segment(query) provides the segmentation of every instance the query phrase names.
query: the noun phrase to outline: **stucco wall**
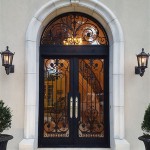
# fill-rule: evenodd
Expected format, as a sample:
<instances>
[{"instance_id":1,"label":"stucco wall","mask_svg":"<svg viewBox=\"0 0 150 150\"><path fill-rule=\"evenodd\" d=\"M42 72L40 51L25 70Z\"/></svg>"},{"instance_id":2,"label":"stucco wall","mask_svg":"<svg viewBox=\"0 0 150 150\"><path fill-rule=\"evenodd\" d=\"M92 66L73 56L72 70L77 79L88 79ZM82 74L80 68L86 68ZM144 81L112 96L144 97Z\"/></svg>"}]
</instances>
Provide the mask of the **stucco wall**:
<instances>
[{"instance_id":1,"label":"stucco wall","mask_svg":"<svg viewBox=\"0 0 150 150\"><path fill-rule=\"evenodd\" d=\"M150 68L146 69L145 75L141 78L140 76L134 74L134 68L136 64L136 58L135 54L139 53L144 46L146 52L150 52L150 43L149 45L150 37L150 4L149 0L141 1L143 0L125 0L115 0L111 1L101 0L106 6L110 8L117 17L122 27L124 33L125 43L125 136L128 141L131 145L131 150L144 150L144 144L137 139L142 133L140 127L145 109L150 101L150 94L149 90L150 82ZM13 111L13 115L12 128L5 132L14 136L14 139L9 142L8 147L11 150L18 150L18 146L19 142L23 139L24 115L24 99L25 93L24 84L25 78L24 74L25 66L25 36L28 25L33 16L41 6L48 2L48 0L42 0L44 1L36 0L10 0L8 1L4 0L0 0L0 50L4 51L7 45L9 46L11 51L15 52L14 60L15 68L15 73L8 76L5 73L4 67L0 67L0 99L2 99L11 107Z\"/></svg>"}]
</instances>

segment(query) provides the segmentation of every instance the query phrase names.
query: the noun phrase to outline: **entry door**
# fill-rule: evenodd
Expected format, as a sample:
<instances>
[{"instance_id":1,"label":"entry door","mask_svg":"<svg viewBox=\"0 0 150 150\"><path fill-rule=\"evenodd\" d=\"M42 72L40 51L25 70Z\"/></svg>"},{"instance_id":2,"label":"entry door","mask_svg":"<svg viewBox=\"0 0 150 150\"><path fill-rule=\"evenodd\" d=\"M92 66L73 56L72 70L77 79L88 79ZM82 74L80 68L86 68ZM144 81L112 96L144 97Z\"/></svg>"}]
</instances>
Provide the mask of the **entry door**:
<instances>
[{"instance_id":1,"label":"entry door","mask_svg":"<svg viewBox=\"0 0 150 150\"><path fill-rule=\"evenodd\" d=\"M88 56L83 55L81 56L65 56L55 55L53 56L44 56L41 58L40 75L41 73L40 88L39 123L39 147L109 147L109 122L108 99L108 58L103 56L94 56L96 55Z\"/></svg>"}]
</instances>

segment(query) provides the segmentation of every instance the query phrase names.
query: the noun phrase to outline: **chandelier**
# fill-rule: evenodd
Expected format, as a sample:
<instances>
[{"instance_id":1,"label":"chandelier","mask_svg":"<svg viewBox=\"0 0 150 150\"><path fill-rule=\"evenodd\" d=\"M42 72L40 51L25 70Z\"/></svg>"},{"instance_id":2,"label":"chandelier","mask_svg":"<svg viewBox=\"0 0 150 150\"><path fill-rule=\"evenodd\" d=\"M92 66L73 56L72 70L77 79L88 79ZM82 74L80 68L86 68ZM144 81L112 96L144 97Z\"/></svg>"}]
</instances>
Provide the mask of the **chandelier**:
<instances>
[{"instance_id":1,"label":"chandelier","mask_svg":"<svg viewBox=\"0 0 150 150\"><path fill-rule=\"evenodd\" d=\"M81 45L82 43L82 38L74 37L70 37L66 39L63 41L64 46L65 45Z\"/></svg>"}]
</instances>

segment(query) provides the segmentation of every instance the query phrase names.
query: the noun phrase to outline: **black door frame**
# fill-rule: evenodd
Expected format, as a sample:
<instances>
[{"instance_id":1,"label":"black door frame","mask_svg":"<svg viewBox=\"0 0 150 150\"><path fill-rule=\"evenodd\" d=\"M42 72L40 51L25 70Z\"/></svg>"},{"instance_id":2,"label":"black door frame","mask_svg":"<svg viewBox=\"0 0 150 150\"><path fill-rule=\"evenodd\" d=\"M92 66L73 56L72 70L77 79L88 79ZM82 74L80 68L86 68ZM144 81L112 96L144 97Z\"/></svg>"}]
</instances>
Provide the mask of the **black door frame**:
<instances>
[{"instance_id":1,"label":"black door frame","mask_svg":"<svg viewBox=\"0 0 150 150\"><path fill-rule=\"evenodd\" d=\"M39 77L39 85L40 89L39 96L39 118L38 143L38 147L96 147L106 148L110 147L110 134L109 115L109 48L108 46L98 45L90 45L72 46L52 45L49 45L45 46L41 46L40 49L40 54ZM84 138L80 139L81 141L77 144L75 145L69 144L73 142L73 141L72 137L66 138L57 138L57 143L55 139L53 139L43 138L43 131L44 117L43 119L44 114L43 107L44 109L44 104L42 101L44 93L44 67L43 69L44 58L54 58L58 57L65 58L71 58L72 56L74 57L87 58L93 57L100 58L104 58L106 63L104 67L105 69L104 81L106 82L105 91L106 98L105 96L104 115L105 113L104 119L105 127L104 136L105 137L100 140L98 142L96 138L90 139L90 142Z\"/></svg>"}]
</instances>

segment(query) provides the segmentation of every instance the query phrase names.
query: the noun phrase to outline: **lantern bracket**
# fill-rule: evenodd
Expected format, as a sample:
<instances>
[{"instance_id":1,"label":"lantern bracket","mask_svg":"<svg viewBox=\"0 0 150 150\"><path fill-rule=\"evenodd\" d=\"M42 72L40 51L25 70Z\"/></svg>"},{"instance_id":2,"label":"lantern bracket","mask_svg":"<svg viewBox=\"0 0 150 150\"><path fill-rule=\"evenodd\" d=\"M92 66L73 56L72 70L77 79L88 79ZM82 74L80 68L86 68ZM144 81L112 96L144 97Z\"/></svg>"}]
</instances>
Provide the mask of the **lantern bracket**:
<instances>
[{"instance_id":1,"label":"lantern bracket","mask_svg":"<svg viewBox=\"0 0 150 150\"><path fill-rule=\"evenodd\" d=\"M14 73L14 65L10 65L9 67L5 67L6 74L9 75L9 73Z\"/></svg>"},{"instance_id":2,"label":"lantern bracket","mask_svg":"<svg viewBox=\"0 0 150 150\"><path fill-rule=\"evenodd\" d=\"M135 66L135 74L139 74L142 78L143 74L144 76L145 68L143 68Z\"/></svg>"}]
</instances>

